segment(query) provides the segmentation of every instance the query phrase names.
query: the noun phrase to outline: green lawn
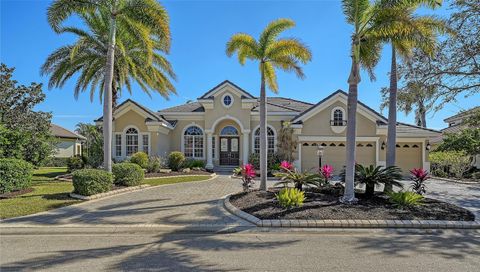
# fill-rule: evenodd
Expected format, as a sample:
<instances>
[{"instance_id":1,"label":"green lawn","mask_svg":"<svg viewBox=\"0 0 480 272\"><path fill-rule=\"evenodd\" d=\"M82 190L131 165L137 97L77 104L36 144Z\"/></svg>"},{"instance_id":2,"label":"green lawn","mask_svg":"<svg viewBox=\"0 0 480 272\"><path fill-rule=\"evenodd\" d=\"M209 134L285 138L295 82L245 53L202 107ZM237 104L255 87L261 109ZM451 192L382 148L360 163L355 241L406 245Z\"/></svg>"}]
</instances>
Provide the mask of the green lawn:
<instances>
[{"instance_id":1,"label":"green lawn","mask_svg":"<svg viewBox=\"0 0 480 272\"><path fill-rule=\"evenodd\" d=\"M32 214L77 203L82 201L74 199L69 197L69 193L73 191L73 186L71 182L63 182L54 181L54 177L66 173L68 169L59 167L49 167L35 170L32 180L32 187L34 191L27 194L21 195L13 198L0 200L0 218L3 219ZM179 177L153 179L148 179L144 180L144 184L149 184L153 186L158 185L205 180L210 178L210 176L181 176Z\"/></svg>"},{"instance_id":2,"label":"green lawn","mask_svg":"<svg viewBox=\"0 0 480 272\"><path fill-rule=\"evenodd\" d=\"M160 185L177 183L186 182L197 181L206 180L212 177L207 175L205 176L181 176L165 178L150 179L146 179L144 180L144 184L148 184L153 186Z\"/></svg>"},{"instance_id":3,"label":"green lawn","mask_svg":"<svg viewBox=\"0 0 480 272\"><path fill-rule=\"evenodd\" d=\"M68 194L73 191L73 186L71 182L53 182L53 178L58 175L66 173L66 168L58 168L42 168L35 170L32 182L34 191L27 194L22 195L9 199L4 199L0 200L0 218L4 219L7 218L14 217L36 213L73 204L81 201L70 198Z\"/></svg>"}]
</instances>

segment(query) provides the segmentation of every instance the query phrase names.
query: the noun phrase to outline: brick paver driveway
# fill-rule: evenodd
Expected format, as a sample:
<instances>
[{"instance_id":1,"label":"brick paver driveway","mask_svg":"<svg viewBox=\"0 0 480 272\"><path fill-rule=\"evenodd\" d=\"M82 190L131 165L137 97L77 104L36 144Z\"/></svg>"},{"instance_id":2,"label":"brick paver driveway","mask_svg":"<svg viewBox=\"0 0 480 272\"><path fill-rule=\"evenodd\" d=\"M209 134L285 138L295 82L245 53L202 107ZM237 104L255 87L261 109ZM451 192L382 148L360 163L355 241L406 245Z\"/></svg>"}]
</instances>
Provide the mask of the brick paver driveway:
<instances>
[{"instance_id":1,"label":"brick paver driveway","mask_svg":"<svg viewBox=\"0 0 480 272\"><path fill-rule=\"evenodd\" d=\"M81 204L53 210L45 213L6 220L5 223L60 225L68 224L95 225L136 225L143 224L191 226L201 225L205 226L212 225L235 225L248 223L229 214L220 202L224 195L241 191L241 182L235 179L231 179L227 176L219 176L213 180L181 183L156 187L87 202Z\"/></svg>"}]
</instances>

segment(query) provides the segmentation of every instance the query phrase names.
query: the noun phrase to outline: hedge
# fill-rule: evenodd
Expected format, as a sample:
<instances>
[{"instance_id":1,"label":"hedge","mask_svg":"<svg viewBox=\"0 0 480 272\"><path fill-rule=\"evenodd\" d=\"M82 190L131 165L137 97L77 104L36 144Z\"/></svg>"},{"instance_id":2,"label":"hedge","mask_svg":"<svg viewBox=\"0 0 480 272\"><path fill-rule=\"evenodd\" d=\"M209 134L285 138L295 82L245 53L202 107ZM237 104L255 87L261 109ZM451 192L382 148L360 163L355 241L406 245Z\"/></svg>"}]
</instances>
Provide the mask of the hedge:
<instances>
[{"instance_id":1,"label":"hedge","mask_svg":"<svg viewBox=\"0 0 480 272\"><path fill-rule=\"evenodd\" d=\"M74 192L81 195L88 196L109 191L112 187L113 183L113 175L107 171L95 169L81 169L73 172L73 180Z\"/></svg>"},{"instance_id":2,"label":"hedge","mask_svg":"<svg viewBox=\"0 0 480 272\"><path fill-rule=\"evenodd\" d=\"M13 191L25 189L30 186L33 174L33 166L29 163L23 160L17 159L6 159L0 159L0 194L7 193Z\"/></svg>"},{"instance_id":3,"label":"hedge","mask_svg":"<svg viewBox=\"0 0 480 272\"><path fill-rule=\"evenodd\" d=\"M129 186L135 186L141 184L144 178L144 172L142 168L138 165L134 163L120 163L113 165L112 170L114 177L114 183L118 185Z\"/></svg>"}]
</instances>

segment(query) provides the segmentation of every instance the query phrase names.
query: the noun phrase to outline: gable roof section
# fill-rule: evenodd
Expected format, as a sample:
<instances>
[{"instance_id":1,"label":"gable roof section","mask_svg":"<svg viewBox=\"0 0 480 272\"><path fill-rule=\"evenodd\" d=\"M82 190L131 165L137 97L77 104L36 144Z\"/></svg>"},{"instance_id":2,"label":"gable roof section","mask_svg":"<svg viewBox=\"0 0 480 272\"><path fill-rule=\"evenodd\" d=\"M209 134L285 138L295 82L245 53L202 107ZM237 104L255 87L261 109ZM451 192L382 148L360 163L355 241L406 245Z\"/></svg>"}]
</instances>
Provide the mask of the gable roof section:
<instances>
[{"instance_id":1,"label":"gable roof section","mask_svg":"<svg viewBox=\"0 0 480 272\"><path fill-rule=\"evenodd\" d=\"M62 127L52 123L50 126L50 130L52 135L56 137L61 138L77 139L86 140L86 138L85 137L81 135L66 129Z\"/></svg>"},{"instance_id":2,"label":"gable roof section","mask_svg":"<svg viewBox=\"0 0 480 272\"><path fill-rule=\"evenodd\" d=\"M477 106L465 111L462 111L456 114L445 119L444 118L444 122L448 122L461 117L466 116L472 113L477 110L480 110L480 106Z\"/></svg>"},{"instance_id":3,"label":"gable roof section","mask_svg":"<svg viewBox=\"0 0 480 272\"><path fill-rule=\"evenodd\" d=\"M200 97L197 99L211 99L211 98L214 94L222 89L222 87L230 85L232 87L241 93L241 97L243 98L250 99L257 99L253 95L248 92L232 82L228 80L225 80L219 84L208 91Z\"/></svg>"},{"instance_id":4,"label":"gable roof section","mask_svg":"<svg viewBox=\"0 0 480 272\"><path fill-rule=\"evenodd\" d=\"M314 111L319 107L324 104L329 102L336 98L342 96L346 99L348 98L348 94L342 90L339 89L308 109L296 116L292 121L292 123L302 123L302 122L315 114ZM387 122L387 118L386 118L379 113L360 101L357 102L359 106L364 108L365 112L367 113L372 117L378 119L375 121L382 121Z\"/></svg>"},{"instance_id":5,"label":"gable roof section","mask_svg":"<svg viewBox=\"0 0 480 272\"><path fill-rule=\"evenodd\" d=\"M181 105L172 107L160 110L159 112L163 112L167 113L174 112L205 112L205 110L201 103L197 102L192 102L190 103L183 104Z\"/></svg>"}]
</instances>

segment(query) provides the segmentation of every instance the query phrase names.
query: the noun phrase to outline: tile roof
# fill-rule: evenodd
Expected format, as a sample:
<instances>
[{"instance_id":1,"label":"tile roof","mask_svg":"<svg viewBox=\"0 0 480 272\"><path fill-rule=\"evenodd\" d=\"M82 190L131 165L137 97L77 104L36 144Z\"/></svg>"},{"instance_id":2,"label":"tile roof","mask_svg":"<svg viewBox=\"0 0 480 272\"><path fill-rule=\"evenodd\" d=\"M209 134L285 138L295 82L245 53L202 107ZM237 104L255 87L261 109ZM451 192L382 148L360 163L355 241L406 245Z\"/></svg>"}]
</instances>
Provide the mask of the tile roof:
<instances>
[{"instance_id":1,"label":"tile roof","mask_svg":"<svg viewBox=\"0 0 480 272\"><path fill-rule=\"evenodd\" d=\"M64 138L77 139L86 140L86 138L85 137L81 135L66 129L62 127L52 123L50 127L50 130L53 136L54 135L55 137Z\"/></svg>"},{"instance_id":2,"label":"tile roof","mask_svg":"<svg viewBox=\"0 0 480 272\"><path fill-rule=\"evenodd\" d=\"M459 112L459 113L449 117L443 120L446 122L448 122L450 120L467 115L477 110L480 110L480 106L476 106L468 110Z\"/></svg>"},{"instance_id":3,"label":"tile roof","mask_svg":"<svg viewBox=\"0 0 480 272\"><path fill-rule=\"evenodd\" d=\"M205 110L203 106L198 102L192 102L184 104L181 105L168 108L160 110L159 112L205 112Z\"/></svg>"}]
</instances>

